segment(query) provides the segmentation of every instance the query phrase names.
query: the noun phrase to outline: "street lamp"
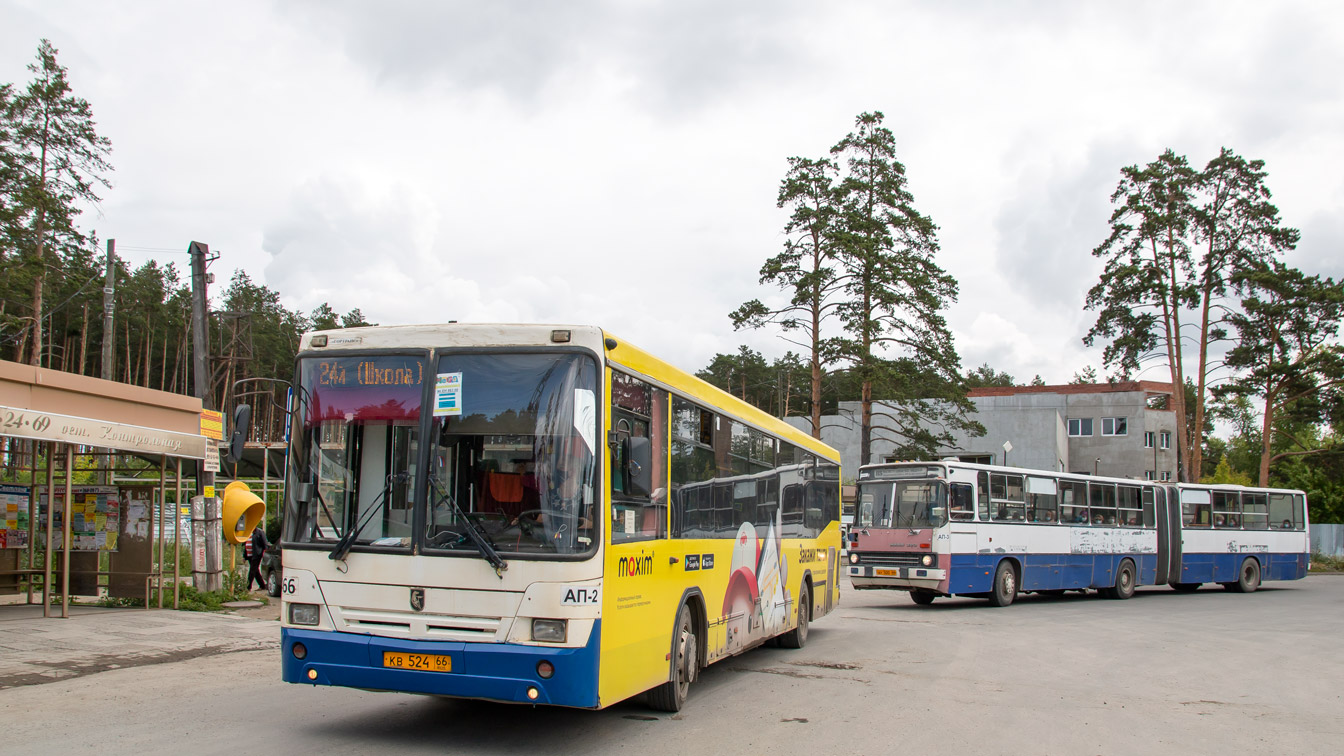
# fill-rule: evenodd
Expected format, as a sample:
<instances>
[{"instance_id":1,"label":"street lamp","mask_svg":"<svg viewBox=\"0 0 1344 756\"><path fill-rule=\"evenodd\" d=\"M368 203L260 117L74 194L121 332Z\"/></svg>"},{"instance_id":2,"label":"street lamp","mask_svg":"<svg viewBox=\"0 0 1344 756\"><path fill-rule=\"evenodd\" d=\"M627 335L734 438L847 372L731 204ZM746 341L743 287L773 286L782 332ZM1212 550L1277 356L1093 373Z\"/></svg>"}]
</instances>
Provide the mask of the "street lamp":
<instances>
[{"instance_id":1,"label":"street lamp","mask_svg":"<svg viewBox=\"0 0 1344 756\"><path fill-rule=\"evenodd\" d=\"M1100 458L1096 458L1094 464L1094 476L1099 474L1099 468Z\"/></svg>"},{"instance_id":2,"label":"street lamp","mask_svg":"<svg viewBox=\"0 0 1344 756\"><path fill-rule=\"evenodd\" d=\"M1004 456L1004 466L1008 466L1008 454L1013 448L1011 441L1007 440L1002 445L1005 453Z\"/></svg>"}]
</instances>

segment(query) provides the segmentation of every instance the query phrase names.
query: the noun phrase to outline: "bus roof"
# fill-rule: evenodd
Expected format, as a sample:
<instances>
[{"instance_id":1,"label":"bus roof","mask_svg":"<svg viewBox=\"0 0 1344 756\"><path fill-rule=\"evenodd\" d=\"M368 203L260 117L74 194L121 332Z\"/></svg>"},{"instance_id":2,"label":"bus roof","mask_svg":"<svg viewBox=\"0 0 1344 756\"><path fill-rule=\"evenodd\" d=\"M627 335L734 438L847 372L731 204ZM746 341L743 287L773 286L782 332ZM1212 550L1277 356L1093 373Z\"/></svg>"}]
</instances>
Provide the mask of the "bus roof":
<instances>
[{"instance_id":1,"label":"bus roof","mask_svg":"<svg viewBox=\"0 0 1344 756\"><path fill-rule=\"evenodd\" d=\"M909 466L934 466L953 467L971 470L1042 476L1050 476L1075 480L1107 482L1131 485L1140 484L1177 486L1186 489L1226 490L1231 489L1254 492L1306 493L1298 489L1284 489L1264 487L1252 487L1234 484L1178 483L1174 481L1162 481L1092 475L1085 473L1061 472L1029 468L1022 468L966 462L954 459L941 459L925 461L911 460L863 465L859 469L860 477L865 470Z\"/></svg>"}]
</instances>

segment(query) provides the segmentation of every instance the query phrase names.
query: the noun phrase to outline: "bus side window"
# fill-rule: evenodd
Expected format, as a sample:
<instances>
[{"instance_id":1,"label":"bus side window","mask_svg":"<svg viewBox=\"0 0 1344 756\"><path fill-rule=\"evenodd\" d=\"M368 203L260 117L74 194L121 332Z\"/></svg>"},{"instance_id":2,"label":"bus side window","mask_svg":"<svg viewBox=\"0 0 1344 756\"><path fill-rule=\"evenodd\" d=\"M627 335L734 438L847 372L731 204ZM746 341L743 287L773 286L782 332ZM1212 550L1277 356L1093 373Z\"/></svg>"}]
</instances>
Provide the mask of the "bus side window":
<instances>
[{"instance_id":1,"label":"bus side window","mask_svg":"<svg viewBox=\"0 0 1344 756\"><path fill-rule=\"evenodd\" d=\"M1183 525L1190 527L1206 528L1211 526L1212 521L1211 514L1211 505L1207 502L1192 503L1187 501L1182 501Z\"/></svg>"},{"instance_id":2,"label":"bus side window","mask_svg":"<svg viewBox=\"0 0 1344 756\"><path fill-rule=\"evenodd\" d=\"M979 472L978 477L978 497L979 519L982 521L990 521L990 495L989 474L986 472Z\"/></svg>"},{"instance_id":3,"label":"bus side window","mask_svg":"<svg viewBox=\"0 0 1344 756\"><path fill-rule=\"evenodd\" d=\"M1292 496L1288 494L1272 493L1269 497L1269 521L1272 529L1290 530L1293 526L1293 513Z\"/></svg>"},{"instance_id":4,"label":"bus side window","mask_svg":"<svg viewBox=\"0 0 1344 756\"><path fill-rule=\"evenodd\" d=\"M973 487L967 483L953 483L950 487L950 516L952 520L968 521L974 519L974 498Z\"/></svg>"},{"instance_id":5,"label":"bus side window","mask_svg":"<svg viewBox=\"0 0 1344 756\"><path fill-rule=\"evenodd\" d=\"M611 412L614 442L610 447L611 475L611 543L667 537L668 482L666 466L668 429L668 396L666 392L631 376L613 371ZM638 492L627 475L628 453L633 438L645 438L649 440L651 469L651 492Z\"/></svg>"},{"instance_id":6,"label":"bus side window","mask_svg":"<svg viewBox=\"0 0 1344 756\"><path fill-rule=\"evenodd\" d=\"M1059 485L1060 509L1060 521L1065 524L1085 524L1089 522L1086 501L1086 484L1080 482L1066 481L1060 481Z\"/></svg>"}]
</instances>

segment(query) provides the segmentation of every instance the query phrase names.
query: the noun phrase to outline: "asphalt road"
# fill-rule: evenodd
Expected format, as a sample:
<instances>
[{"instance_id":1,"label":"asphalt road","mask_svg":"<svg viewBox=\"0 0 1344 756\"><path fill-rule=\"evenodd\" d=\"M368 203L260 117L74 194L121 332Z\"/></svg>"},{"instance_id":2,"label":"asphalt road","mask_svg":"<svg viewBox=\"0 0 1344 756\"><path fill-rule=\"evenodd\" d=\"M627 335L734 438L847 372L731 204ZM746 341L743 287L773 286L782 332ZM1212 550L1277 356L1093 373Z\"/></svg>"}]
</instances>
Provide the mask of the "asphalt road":
<instances>
[{"instance_id":1,"label":"asphalt road","mask_svg":"<svg viewBox=\"0 0 1344 756\"><path fill-rule=\"evenodd\" d=\"M1273 583L1256 594L1239 595L1212 588L1184 596L1165 589L1142 589L1129 602L1071 595L1063 598L1024 597L1006 610L975 600L939 600L929 607L916 607L904 594L845 590L840 610L814 624L808 646L798 651L759 649L704 670L681 714L654 713L631 701L597 712L531 708L279 683L276 651L245 651L100 673L45 684L0 690L3 753L222 754L306 753L603 754L1114 754L1339 753L1344 747L1344 656L1338 652L1344 621L1344 576L1316 576L1293 583Z\"/></svg>"}]
</instances>

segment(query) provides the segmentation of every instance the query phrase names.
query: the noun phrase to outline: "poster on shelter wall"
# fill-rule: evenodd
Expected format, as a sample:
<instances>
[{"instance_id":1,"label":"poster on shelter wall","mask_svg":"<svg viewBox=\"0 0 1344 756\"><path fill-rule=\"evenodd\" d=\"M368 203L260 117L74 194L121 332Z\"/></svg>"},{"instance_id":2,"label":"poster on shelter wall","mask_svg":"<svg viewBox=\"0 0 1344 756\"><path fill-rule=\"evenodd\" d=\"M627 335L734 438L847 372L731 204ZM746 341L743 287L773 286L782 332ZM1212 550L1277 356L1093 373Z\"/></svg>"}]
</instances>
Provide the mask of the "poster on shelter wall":
<instances>
[{"instance_id":1,"label":"poster on shelter wall","mask_svg":"<svg viewBox=\"0 0 1344 756\"><path fill-rule=\"evenodd\" d=\"M30 490L29 486L9 485L0 485L0 549L25 549L29 543L29 506Z\"/></svg>"},{"instance_id":2,"label":"poster on shelter wall","mask_svg":"<svg viewBox=\"0 0 1344 756\"><path fill-rule=\"evenodd\" d=\"M127 502L123 500L129 491L142 489L120 489L114 486L73 486L71 490L70 521L71 551L117 551L120 528ZM65 487L54 488L53 548L59 550L64 548ZM38 528L45 531L47 519L47 500L46 486L38 487Z\"/></svg>"}]
</instances>

